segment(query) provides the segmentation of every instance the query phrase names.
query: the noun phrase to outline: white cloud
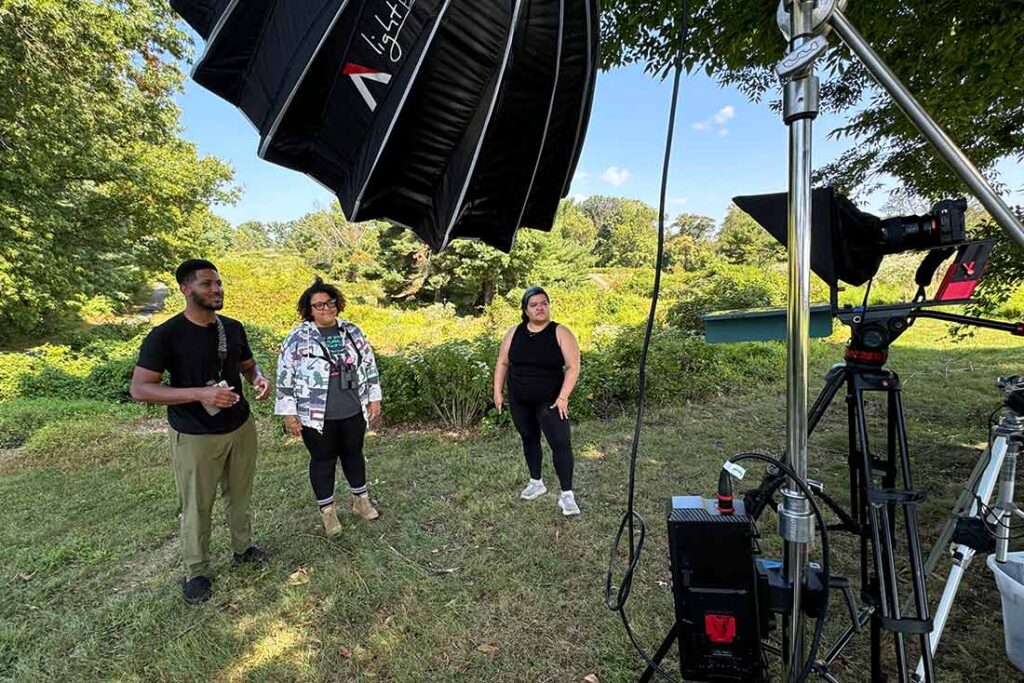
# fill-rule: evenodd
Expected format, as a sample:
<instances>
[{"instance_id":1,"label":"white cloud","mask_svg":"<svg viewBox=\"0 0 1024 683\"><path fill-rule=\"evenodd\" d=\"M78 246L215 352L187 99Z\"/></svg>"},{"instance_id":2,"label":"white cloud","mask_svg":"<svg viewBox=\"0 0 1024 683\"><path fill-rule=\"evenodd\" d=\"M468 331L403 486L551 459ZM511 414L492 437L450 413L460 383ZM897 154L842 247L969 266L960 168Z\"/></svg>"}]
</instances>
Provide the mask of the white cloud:
<instances>
[{"instance_id":1,"label":"white cloud","mask_svg":"<svg viewBox=\"0 0 1024 683\"><path fill-rule=\"evenodd\" d=\"M571 197L572 200L578 203L582 203L584 201L589 198L589 195L582 193L574 193Z\"/></svg>"},{"instance_id":2,"label":"white cloud","mask_svg":"<svg viewBox=\"0 0 1024 683\"><path fill-rule=\"evenodd\" d=\"M703 120L690 124L693 129L699 131L708 131L715 130L719 136L727 136L729 131L726 124L737 115L734 105L726 105L721 108L713 115Z\"/></svg>"},{"instance_id":3,"label":"white cloud","mask_svg":"<svg viewBox=\"0 0 1024 683\"><path fill-rule=\"evenodd\" d=\"M680 205L684 204L688 201L688 197L670 197L666 200L669 204Z\"/></svg>"},{"instance_id":4,"label":"white cloud","mask_svg":"<svg viewBox=\"0 0 1024 683\"><path fill-rule=\"evenodd\" d=\"M589 178L589 174L586 171L578 170L574 176L574 181L583 181Z\"/></svg>"},{"instance_id":5,"label":"white cloud","mask_svg":"<svg viewBox=\"0 0 1024 683\"><path fill-rule=\"evenodd\" d=\"M631 174L630 170L613 166L606 169L601 175L601 179L615 186L621 186L627 181Z\"/></svg>"}]
</instances>

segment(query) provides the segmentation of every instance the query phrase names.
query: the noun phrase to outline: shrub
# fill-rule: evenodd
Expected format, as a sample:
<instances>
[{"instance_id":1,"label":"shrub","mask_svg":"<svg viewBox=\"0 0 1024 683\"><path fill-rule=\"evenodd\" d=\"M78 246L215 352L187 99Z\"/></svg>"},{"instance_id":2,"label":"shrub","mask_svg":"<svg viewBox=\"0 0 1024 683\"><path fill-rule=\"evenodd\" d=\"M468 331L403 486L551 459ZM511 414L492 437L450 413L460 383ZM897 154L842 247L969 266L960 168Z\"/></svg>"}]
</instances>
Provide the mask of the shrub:
<instances>
[{"instance_id":1,"label":"shrub","mask_svg":"<svg viewBox=\"0 0 1024 683\"><path fill-rule=\"evenodd\" d=\"M784 347L777 343L710 345L691 332L675 328L657 327L652 335L646 369L646 400L657 403L669 403L692 400L728 392L746 384L759 383L780 375L784 361ZM639 393L639 363L643 345L644 331L642 325L625 329L608 345L584 360L586 397L591 401L596 412L613 403L625 404L635 401Z\"/></svg>"},{"instance_id":2,"label":"shrub","mask_svg":"<svg viewBox=\"0 0 1024 683\"><path fill-rule=\"evenodd\" d=\"M415 352L408 357L408 362L419 391L433 415L442 425L452 428L464 428L473 426L486 409L492 393L492 379L493 359L490 355L493 345L482 339L475 342L452 340Z\"/></svg>"},{"instance_id":3,"label":"shrub","mask_svg":"<svg viewBox=\"0 0 1024 683\"><path fill-rule=\"evenodd\" d=\"M718 263L709 270L694 274L687 279L687 286L681 291L679 299L668 311L666 319L670 325L690 332L702 333L704 328L702 317L707 312L763 307L783 304L788 285L785 275L775 270L753 266L722 264Z\"/></svg>"},{"instance_id":4,"label":"shrub","mask_svg":"<svg viewBox=\"0 0 1024 683\"><path fill-rule=\"evenodd\" d=\"M387 423L394 424L415 422L430 419L430 410L424 395L420 390L417 376L409 357L377 354L377 362L382 384L384 417Z\"/></svg>"},{"instance_id":5,"label":"shrub","mask_svg":"<svg viewBox=\"0 0 1024 683\"><path fill-rule=\"evenodd\" d=\"M64 422L75 419L88 418L97 423L107 423L112 419L125 419L147 413L147 408L140 404L113 404L107 401L67 400L56 398L30 399L21 398L0 403L0 448L13 448L22 445L39 429L49 423Z\"/></svg>"}]
</instances>

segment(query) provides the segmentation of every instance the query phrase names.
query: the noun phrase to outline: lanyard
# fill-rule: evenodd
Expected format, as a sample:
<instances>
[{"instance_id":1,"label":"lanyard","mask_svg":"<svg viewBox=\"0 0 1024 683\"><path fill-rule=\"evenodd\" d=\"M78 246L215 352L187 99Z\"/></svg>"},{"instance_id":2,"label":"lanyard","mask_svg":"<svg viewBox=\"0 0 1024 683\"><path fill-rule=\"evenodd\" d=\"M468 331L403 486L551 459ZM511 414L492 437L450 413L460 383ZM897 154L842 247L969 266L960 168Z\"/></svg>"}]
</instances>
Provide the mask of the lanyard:
<instances>
[{"instance_id":1,"label":"lanyard","mask_svg":"<svg viewBox=\"0 0 1024 683\"><path fill-rule=\"evenodd\" d=\"M225 327L220 317L215 315L215 319L217 330L217 354L219 362L218 376L218 380L223 380L223 375L224 367L227 356L227 343Z\"/></svg>"},{"instance_id":2,"label":"lanyard","mask_svg":"<svg viewBox=\"0 0 1024 683\"><path fill-rule=\"evenodd\" d=\"M327 361L332 370L340 371L341 365L322 341L318 332L315 341L323 352L325 356L318 356L307 353L305 357L320 358ZM361 365L363 360L362 355L348 329L341 325L340 328L351 345L356 354L358 364Z\"/></svg>"}]
</instances>

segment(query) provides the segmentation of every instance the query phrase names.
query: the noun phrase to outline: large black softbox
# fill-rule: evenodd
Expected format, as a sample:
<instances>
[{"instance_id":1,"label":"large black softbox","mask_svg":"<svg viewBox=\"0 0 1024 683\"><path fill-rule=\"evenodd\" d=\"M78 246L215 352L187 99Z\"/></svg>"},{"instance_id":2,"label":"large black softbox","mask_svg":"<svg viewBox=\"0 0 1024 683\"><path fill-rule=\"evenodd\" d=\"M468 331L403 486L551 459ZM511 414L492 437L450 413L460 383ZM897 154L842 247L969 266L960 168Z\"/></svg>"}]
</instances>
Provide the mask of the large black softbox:
<instances>
[{"instance_id":1,"label":"large black softbox","mask_svg":"<svg viewBox=\"0 0 1024 683\"><path fill-rule=\"evenodd\" d=\"M520 226L550 231L559 200L567 194L585 136L595 84L599 27L596 0L170 0L173 7L207 42L192 76L200 84L240 108L261 134L260 157L309 175L336 193L349 220L389 219L413 229L435 251L457 238L476 238L508 252Z\"/></svg>"}]
</instances>

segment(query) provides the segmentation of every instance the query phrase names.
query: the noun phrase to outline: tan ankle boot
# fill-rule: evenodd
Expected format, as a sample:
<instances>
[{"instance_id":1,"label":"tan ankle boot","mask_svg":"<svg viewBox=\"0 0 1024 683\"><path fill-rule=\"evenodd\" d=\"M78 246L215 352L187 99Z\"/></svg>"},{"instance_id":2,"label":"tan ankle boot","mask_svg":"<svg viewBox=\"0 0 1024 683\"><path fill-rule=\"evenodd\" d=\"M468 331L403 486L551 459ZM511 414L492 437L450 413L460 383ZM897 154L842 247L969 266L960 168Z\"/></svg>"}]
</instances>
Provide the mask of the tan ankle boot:
<instances>
[{"instance_id":1,"label":"tan ankle boot","mask_svg":"<svg viewBox=\"0 0 1024 683\"><path fill-rule=\"evenodd\" d=\"M352 513L368 520L374 520L379 517L379 513L372 505L367 494L364 493L357 496L353 495Z\"/></svg>"},{"instance_id":2,"label":"tan ankle boot","mask_svg":"<svg viewBox=\"0 0 1024 683\"><path fill-rule=\"evenodd\" d=\"M325 531L326 536L330 537L334 537L342 532L342 528L338 519L334 505L324 506L320 511Z\"/></svg>"}]
</instances>

